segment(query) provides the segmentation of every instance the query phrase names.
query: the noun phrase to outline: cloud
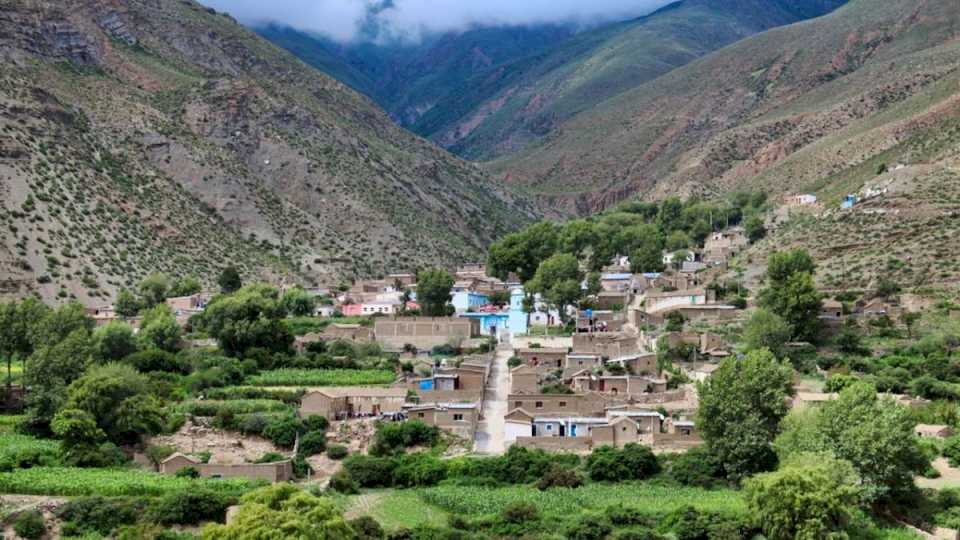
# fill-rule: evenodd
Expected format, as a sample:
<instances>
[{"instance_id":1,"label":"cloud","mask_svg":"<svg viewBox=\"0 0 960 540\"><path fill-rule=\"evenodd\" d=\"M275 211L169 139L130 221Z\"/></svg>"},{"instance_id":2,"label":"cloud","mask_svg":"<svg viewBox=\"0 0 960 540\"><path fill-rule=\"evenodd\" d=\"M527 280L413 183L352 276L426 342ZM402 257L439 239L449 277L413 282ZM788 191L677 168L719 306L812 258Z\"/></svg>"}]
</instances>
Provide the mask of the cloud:
<instances>
[{"instance_id":1,"label":"cloud","mask_svg":"<svg viewBox=\"0 0 960 540\"><path fill-rule=\"evenodd\" d=\"M321 33L339 41L349 41L361 35L361 31L376 27L378 37L389 36L416 40L425 33L457 31L476 26L512 26L551 23L576 23L585 24L602 21L621 20L643 15L667 4L671 0L271 0L199 0L206 5L230 13L246 25L259 25L271 23L287 25L300 30Z\"/></svg>"}]
</instances>

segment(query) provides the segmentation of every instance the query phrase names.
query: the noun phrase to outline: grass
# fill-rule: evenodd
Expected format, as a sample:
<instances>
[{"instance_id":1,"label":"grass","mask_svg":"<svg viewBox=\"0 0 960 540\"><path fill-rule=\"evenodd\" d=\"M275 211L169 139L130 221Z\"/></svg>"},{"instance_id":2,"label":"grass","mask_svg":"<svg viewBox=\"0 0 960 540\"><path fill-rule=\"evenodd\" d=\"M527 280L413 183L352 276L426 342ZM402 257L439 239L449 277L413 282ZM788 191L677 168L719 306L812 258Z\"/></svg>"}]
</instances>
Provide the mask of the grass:
<instances>
[{"instance_id":1,"label":"grass","mask_svg":"<svg viewBox=\"0 0 960 540\"><path fill-rule=\"evenodd\" d=\"M46 439L38 439L31 436L18 434L7 432L0 435L0 464L8 460L6 459L13 459L25 453L33 455L41 454L54 455L59 451L59 442L54 440Z\"/></svg>"},{"instance_id":2,"label":"grass","mask_svg":"<svg viewBox=\"0 0 960 540\"><path fill-rule=\"evenodd\" d=\"M321 318L309 317L292 317L284 320L284 322L290 332L296 336L302 336L309 333L322 331L328 326L333 323L344 324L359 324L365 326L372 324L372 319L368 317L353 316L349 317Z\"/></svg>"},{"instance_id":3,"label":"grass","mask_svg":"<svg viewBox=\"0 0 960 540\"><path fill-rule=\"evenodd\" d=\"M376 490L357 495L348 497L344 503L344 507L351 518L361 515L368 515L374 518L386 529L413 528L424 525L433 526L443 526L447 524L448 513L436 506L425 503L415 491L409 490Z\"/></svg>"},{"instance_id":4,"label":"grass","mask_svg":"<svg viewBox=\"0 0 960 540\"><path fill-rule=\"evenodd\" d=\"M247 384L255 386L342 386L365 385L383 385L393 383L396 375L390 370L364 369L331 369L327 370L315 369L278 369L262 372L248 378Z\"/></svg>"},{"instance_id":5,"label":"grass","mask_svg":"<svg viewBox=\"0 0 960 540\"><path fill-rule=\"evenodd\" d=\"M615 504L632 506L652 515L662 515L683 507L691 506L701 510L731 515L746 512L746 506L741 494L732 490L710 490L673 486L663 486L640 483L622 483L618 484L592 484L576 489L556 489L541 491L525 486L515 486L500 488L465 487L457 486L439 486L418 491L422 500L449 512L470 515L478 515L499 513L507 506L516 502L532 503L544 513L559 516L576 514L586 510L599 510Z\"/></svg>"},{"instance_id":6,"label":"grass","mask_svg":"<svg viewBox=\"0 0 960 540\"><path fill-rule=\"evenodd\" d=\"M87 496L91 495L112 496L126 496L130 495L159 496L169 493L203 486L225 494L239 495L253 488L257 485L247 480L211 480L182 478L130 469L89 469L65 467L37 467L0 473L0 493L11 494L60 496Z\"/></svg>"}]
</instances>

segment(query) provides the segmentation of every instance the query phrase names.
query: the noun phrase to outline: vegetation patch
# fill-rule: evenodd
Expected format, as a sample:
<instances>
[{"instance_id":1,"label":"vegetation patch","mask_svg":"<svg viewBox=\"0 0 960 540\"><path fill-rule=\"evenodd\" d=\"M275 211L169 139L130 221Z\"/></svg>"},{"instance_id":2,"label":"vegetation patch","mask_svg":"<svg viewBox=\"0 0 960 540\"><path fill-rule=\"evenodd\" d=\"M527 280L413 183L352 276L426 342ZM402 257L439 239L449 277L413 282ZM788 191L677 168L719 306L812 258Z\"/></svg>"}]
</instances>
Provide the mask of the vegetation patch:
<instances>
[{"instance_id":1,"label":"vegetation patch","mask_svg":"<svg viewBox=\"0 0 960 540\"><path fill-rule=\"evenodd\" d=\"M344 386L390 384L396 379L393 371L374 369L333 369L327 370L305 369L278 369L262 372L247 379L247 384L258 386Z\"/></svg>"}]
</instances>

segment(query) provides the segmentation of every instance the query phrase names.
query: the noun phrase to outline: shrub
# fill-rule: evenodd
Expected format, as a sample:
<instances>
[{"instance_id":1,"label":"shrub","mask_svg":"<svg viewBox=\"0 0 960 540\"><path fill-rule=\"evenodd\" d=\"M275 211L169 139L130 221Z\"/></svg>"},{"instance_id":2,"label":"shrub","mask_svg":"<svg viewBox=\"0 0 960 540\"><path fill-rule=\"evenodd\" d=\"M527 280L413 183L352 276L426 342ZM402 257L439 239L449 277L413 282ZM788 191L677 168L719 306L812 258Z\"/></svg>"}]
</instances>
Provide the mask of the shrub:
<instances>
[{"instance_id":1,"label":"shrub","mask_svg":"<svg viewBox=\"0 0 960 540\"><path fill-rule=\"evenodd\" d=\"M282 461L286 458L281 454L277 452L266 452L259 458L254 462L258 464L269 463L273 463L277 462Z\"/></svg>"},{"instance_id":2,"label":"shrub","mask_svg":"<svg viewBox=\"0 0 960 540\"><path fill-rule=\"evenodd\" d=\"M600 540L604 538L612 532L612 527L606 520L599 516L587 515L589 516L583 516L567 529L566 534L567 538L571 540Z\"/></svg>"},{"instance_id":3,"label":"shrub","mask_svg":"<svg viewBox=\"0 0 960 540\"><path fill-rule=\"evenodd\" d=\"M524 361L521 357L515 356L514 356L508 359L508 367L512 369L521 365L525 362Z\"/></svg>"},{"instance_id":4,"label":"shrub","mask_svg":"<svg viewBox=\"0 0 960 540\"><path fill-rule=\"evenodd\" d=\"M444 344L442 345L438 345L433 347L431 351L432 356L457 356L457 349L453 345L449 344Z\"/></svg>"},{"instance_id":5,"label":"shrub","mask_svg":"<svg viewBox=\"0 0 960 540\"><path fill-rule=\"evenodd\" d=\"M265 415L257 413L253 413L255 414L243 415L237 423L237 428L242 434L249 435L262 435L265 430L270 423L270 418Z\"/></svg>"},{"instance_id":6,"label":"shrub","mask_svg":"<svg viewBox=\"0 0 960 540\"><path fill-rule=\"evenodd\" d=\"M403 456L397 459L397 466L393 469L392 481L394 485L404 487L415 487L435 485L446 478L447 472L446 464L438 458L425 454L415 454L407 456Z\"/></svg>"},{"instance_id":7,"label":"shrub","mask_svg":"<svg viewBox=\"0 0 960 540\"><path fill-rule=\"evenodd\" d=\"M62 532L64 536L81 536L85 534L94 533L107 536L120 526L132 524L138 521L145 511L147 504L146 499L138 497L118 497L110 498L98 496L73 498L57 510L57 515L64 523Z\"/></svg>"},{"instance_id":8,"label":"shrub","mask_svg":"<svg viewBox=\"0 0 960 540\"><path fill-rule=\"evenodd\" d=\"M174 447L162 445L151 445L146 448L144 452L145 455L154 467L157 467L165 459L177 451Z\"/></svg>"},{"instance_id":9,"label":"shrub","mask_svg":"<svg viewBox=\"0 0 960 540\"><path fill-rule=\"evenodd\" d=\"M683 485L708 488L714 486L722 476L722 468L720 463L703 445L692 449L685 453L674 456L670 463L669 473L677 482Z\"/></svg>"},{"instance_id":10,"label":"shrub","mask_svg":"<svg viewBox=\"0 0 960 540\"><path fill-rule=\"evenodd\" d=\"M615 532L611 538L614 540L663 540L667 538L650 529L642 528L644 529L634 529Z\"/></svg>"},{"instance_id":11,"label":"shrub","mask_svg":"<svg viewBox=\"0 0 960 540\"><path fill-rule=\"evenodd\" d=\"M532 521L536 521L541 517L538 508L531 503L517 502L509 505L504 508L501 514L501 518L504 522L516 524L520 524Z\"/></svg>"},{"instance_id":12,"label":"shrub","mask_svg":"<svg viewBox=\"0 0 960 540\"><path fill-rule=\"evenodd\" d=\"M389 458L357 455L353 455L344 460L344 468L360 487L387 487L391 485L392 481L393 471L396 465L395 461Z\"/></svg>"},{"instance_id":13,"label":"shrub","mask_svg":"<svg viewBox=\"0 0 960 540\"><path fill-rule=\"evenodd\" d=\"M335 444L327 446L326 454L329 459L335 460L339 460L343 459L347 456L349 452L347 447L342 445Z\"/></svg>"},{"instance_id":14,"label":"shrub","mask_svg":"<svg viewBox=\"0 0 960 540\"><path fill-rule=\"evenodd\" d=\"M588 458L586 467L590 478L597 481L621 481L627 479L645 479L658 472L659 466L656 457L649 448L631 442L620 451L606 445L594 450Z\"/></svg>"},{"instance_id":15,"label":"shrub","mask_svg":"<svg viewBox=\"0 0 960 540\"><path fill-rule=\"evenodd\" d=\"M354 532L356 540L379 540L385 538L385 532L378 522L370 516L362 516L351 520L348 523Z\"/></svg>"},{"instance_id":16,"label":"shrub","mask_svg":"<svg viewBox=\"0 0 960 540\"><path fill-rule=\"evenodd\" d=\"M943 456L947 458L951 467L955 467L960 466L960 435L948 438L944 443L942 452Z\"/></svg>"},{"instance_id":17,"label":"shrub","mask_svg":"<svg viewBox=\"0 0 960 540\"><path fill-rule=\"evenodd\" d=\"M345 468L340 468L331 478L329 484L330 489L343 494L353 494L358 492L358 487L349 471Z\"/></svg>"},{"instance_id":18,"label":"shrub","mask_svg":"<svg viewBox=\"0 0 960 540\"><path fill-rule=\"evenodd\" d=\"M319 415L310 415L303 420L306 431L315 431L324 432L328 429L329 425L327 418Z\"/></svg>"},{"instance_id":19,"label":"shrub","mask_svg":"<svg viewBox=\"0 0 960 540\"><path fill-rule=\"evenodd\" d=\"M582 478L576 471L555 465L543 475L537 483L537 489L544 490L557 487L566 488L576 488L582 486L583 482Z\"/></svg>"},{"instance_id":20,"label":"shrub","mask_svg":"<svg viewBox=\"0 0 960 540\"><path fill-rule=\"evenodd\" d=\"M152 372L189 373L190 367L175 355L168 352L157 349L150 349L132 354L124 358L123 362L130 365L142 373Z\"/></svg>"},{"instance_id":21,"label":"shrub","mask_svg":"<svg viewBox=\"0 0 960 540\"><path fill-rule=\"evenodd\" d=\"M28 510L18 515L14 521L13 528L17 535L25 539L34 540L43 537L46 533L46 527L43 515L38 510Z\"/></svg>"},{"instance_id":22,"label":"shrub","mask_svg":"<svg viewBox=\"0 0 960 540\"><path fill-rule=\"evenodd\" d=\"M199 470L192 466L188 466L180 469L175 472L175 476L181 478L199 478L200 476Z\"/></svg>"},{"instance_id":23,"label":"shrub","mask_svg":"<svg viewBox=\"0 0 960 540\"><path fill-rule=\"evenodd\" d=\"M236 503L237 499L203 488L199 488L169 493L156 500L149 509L147 515L150 520L163 525L181 524L186 525L194 525L207 521L222 521L225 517L227 508L231 505Z\"/></svg>"},{"instance_id":24,"label":"shrub","mask_svg":"<svg viewBox=\"0 0 960 540\"><path fill-rule=\"evenodd\" d=\"M433 446L439 438L439 428L428 425L421 421L416 420L406 422L381 424L377 431L373 442L368 453L375 456L385 456L400 453L405 449L414 446Z\"/></svg>"},{"instance_id":25,"label":"shrub","mask_svg":"<svg viewBox=\"0 0 960 540\"><path fill-rule=\"evenodd\" d=\"M320 431L310 431L301 436L298 451L299 455L304 456L311 456L322 453L326 448L326 436L324 432Z\"/></svg>"},{"instance_id":26,"label":"shrub","mask_svg":"<svg viewBox=\"0 0 960 540\"><path fill-rule=\"evenodd\" d=\"M650 519L639 508L619 504L610 506L604 511L607 518L613 525L620 526L645 525L653 525Z\"/></svg>"},{"instance_id":27,"label":"shrub","mask_svg":"<svg viewBox=\"0 0 960 540\"><path fill-rule=\"evenodd\" d=\"M289 448L293 447L296 441L297 435L305 432L305 428L303 421L293 416L286 416L273 420L263 431L263 436L269 439L278 446L285 448Z\"/></svg>"}]
</instances>

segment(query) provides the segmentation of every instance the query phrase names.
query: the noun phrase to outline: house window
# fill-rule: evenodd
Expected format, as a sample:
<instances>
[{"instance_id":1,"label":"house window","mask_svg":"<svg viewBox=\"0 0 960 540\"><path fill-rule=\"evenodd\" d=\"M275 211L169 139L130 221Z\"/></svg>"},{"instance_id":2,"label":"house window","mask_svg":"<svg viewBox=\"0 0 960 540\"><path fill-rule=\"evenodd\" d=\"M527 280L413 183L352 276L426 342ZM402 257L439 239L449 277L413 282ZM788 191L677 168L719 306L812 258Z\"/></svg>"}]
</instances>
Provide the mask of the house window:
<instances>
[{"instance_id":1,"label":"house window","mask_svg":"<svg viewBox=\"0 0 960 540\"><path fill-rule=\"evenodd\" d=\"M463 421L464 419L463 414L454 414L453 416L453 420L456 421Z\"/></svg>"},{"instance_id":2,"label":"house window","mask_svg":"<svg viewBox=\"0 0 960 540\"><path fill-rule=\"evenodd\" d=\"M559 407L564 408L562 407L566 407L567 403L566 401L560 401L559 403Z\"/></svg>"},{"instance_id":3,"label":"house window","mask_svg":"<svg viewBox=\"0 0 960 540\"><path fill-rule=\"evenodd\" d=\"M424 418L425 416L426 415L422 412L421 412L417 414L419 418Z\"/></svg>"},{"instance_id":4,"label":"house window","mask_svg":"<svg viewBox=\"0 0 960 540\"><path fill-rule=\"evenodd\" d=\"M539 401L535 402L535 408L539 409L542 408L543 408L543 403L542 401Z\"/></svg>"},{"instance_id":5,"label":"house window","mask_svg":"<svg viewBox=\"0 0 960 540\"><path fill-rule=\"evenodd\" d=\"M547 424L545 427L546 431L552 431L552 426L551 424Z\"/></svg>"}]
</instances>

